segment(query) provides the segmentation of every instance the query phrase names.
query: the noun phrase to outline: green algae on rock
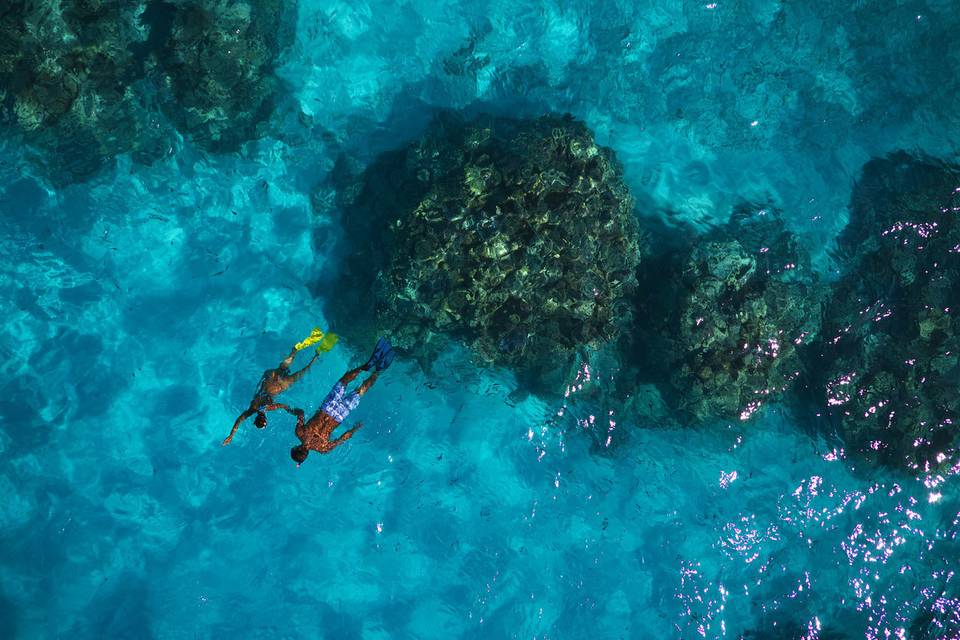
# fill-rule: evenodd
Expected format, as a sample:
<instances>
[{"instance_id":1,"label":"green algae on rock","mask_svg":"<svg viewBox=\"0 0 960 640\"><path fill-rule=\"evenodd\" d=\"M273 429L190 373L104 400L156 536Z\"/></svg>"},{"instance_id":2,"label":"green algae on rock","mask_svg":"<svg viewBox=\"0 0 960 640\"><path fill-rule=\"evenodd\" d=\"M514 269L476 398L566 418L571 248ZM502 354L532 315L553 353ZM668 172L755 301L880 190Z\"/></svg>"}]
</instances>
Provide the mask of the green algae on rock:
<instances>
[{"instance_id":1,"label":"green algae on rock","mask_svg":"<svg viewBox=\"0 0 960 640\"><path fill-rule=\"evenodd\" d=\"M159 42L155 57L162 84L173 98L164 102L164 109L180 131L199 144L212 151L233 151L243 143L260 135L260 126L272 113L282 84L275 74L276 60L282 50L292 42L296 3L279 0L228 1L224 0L168 0L153 3L157 17L157 33L152 35Z\"/></svg>"},{"instance_id":2,"label":"green algae on rock","mask_svg":"<svg viewBox=\"0 0 960 640\"><path fill-rule=\"evenodd\" d=\"M128 152L143 160L159 157L170 147L169 137L146 107L144 94L133 86L143 77L133 55L134 48L146 39L138 17L143 5L137 0L106 2L99 0L67 0L57 3L38 3L15 0L0 8L0 123L5 123L46 156L41 162L52 180L61 183L90 178L113 156Z\"/></svg>"},{"instance_id":3,"label":"green algae on rock","mask_svg":"<svg viewBox=\"0 0 960 640\"><path fill-rule=\"evenodd\" d=\"M848 272L838 284L825 314L822 340L811 353L812 368L818 372L815 388L825 412L833 419L851 457L920 474L941 472L958 463L955 449L960 421L960 318L957 314L960 296L960 167L900 152L865 164L851 199L851 220L838 241L848 260Z\"/></svg>"},{"instance_id":4,"label":"green algae on rock","mask_svg":"<svg viewBox=\"0 0 960 640\"><path fill-rule=\"evenodd\" d=\"M802 372L797 348L819 332L821 293L795 235L787 230L775 209L743 205L736 210L729 223L690 242L686 248L663 255L644 274L642 300L638 302L636 343L629 348L643 368L656 368L653 376L669 405L683 421L746 420L790 388Z\"/></svg>"},{"instance_id":5,"label":"green algae on rock","mask_svg":"<svg viewBox=\"0 0 960 640\"><path fill-rule=\"evenodd\" d=\"M343 225L352 243L383 248L380 255L347 256L330 313L346 331L365 322L368 330L387 332L396 345L426 360L450 338L462 340L482 362L514 368L525 387L562 392L562 373L577 349L595 346L616 338L631 316L628 302L641 256L641 241L633 215L633 202L621 177L621 170L611 150L598 146L586 126L570 117L549 116L530 121L485 117L469 123L441 116L422 139L402 150L382 156L345 190ZM374 302L363 302L372 290Z\"/></svg>"}]
</instances>

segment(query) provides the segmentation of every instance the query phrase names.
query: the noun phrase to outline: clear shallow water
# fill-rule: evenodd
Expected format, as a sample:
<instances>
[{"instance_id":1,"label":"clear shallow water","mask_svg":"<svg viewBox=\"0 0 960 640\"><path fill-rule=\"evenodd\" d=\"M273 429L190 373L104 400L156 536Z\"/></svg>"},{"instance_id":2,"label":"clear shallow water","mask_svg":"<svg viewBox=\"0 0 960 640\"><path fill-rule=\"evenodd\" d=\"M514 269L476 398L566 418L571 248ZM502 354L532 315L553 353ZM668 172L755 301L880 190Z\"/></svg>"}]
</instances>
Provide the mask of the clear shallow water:
<instances>
[{"instance_id":1,"label":"clear shallow water","mask_svg":"<svg viewBox=\"0 0 960 640\"><path fill-rule=\"evenodd\" d=\"M342 151L359 162L416 137L437 107L533 115L549 110L573 112L617 152L642 214L705 224L722 220L738 198L772 198L813 246L825 248L845 222L851 182L867 158L903 147L947 156L957 148L955 17L949 3L876 3L854 9L783 7L776 3L658 4L413 3L392 5L301 3L297 39L281 67L294 95L279 108L277 135L249 145L242 156L205 155L187 144L165 161L148 168L123 159L94 181L53 191L23 163L22 150L7 142L0 153L2 359L5 383L0 418L0 536L0 635L7 637L636 637L640 638L905 637L918 612L937 608L944 638L960 635L956 570L959 503L954 478L932 490L915 480L854 466L774 410L755 422L707 430L665 429L650 415L610 415L608 408L577 400L508 402L510 376L474 369L461 354L449 353L429 376L400 360L355 413L367 425L345 448L296 469L288 459L293 427L277 415L265 432L246 427L226 450L218 444L248 400L258 377L316 324L323 326L323 295L312 283L338 264L330 221L311 212L310 194ZM342 344L283 398L312 410L343 370L364 356L370 345ZM591 384L606 384L617 372L593 371ZM290 115L298 107L312 117L312 130Z\"/></svg>"}]
</instances>

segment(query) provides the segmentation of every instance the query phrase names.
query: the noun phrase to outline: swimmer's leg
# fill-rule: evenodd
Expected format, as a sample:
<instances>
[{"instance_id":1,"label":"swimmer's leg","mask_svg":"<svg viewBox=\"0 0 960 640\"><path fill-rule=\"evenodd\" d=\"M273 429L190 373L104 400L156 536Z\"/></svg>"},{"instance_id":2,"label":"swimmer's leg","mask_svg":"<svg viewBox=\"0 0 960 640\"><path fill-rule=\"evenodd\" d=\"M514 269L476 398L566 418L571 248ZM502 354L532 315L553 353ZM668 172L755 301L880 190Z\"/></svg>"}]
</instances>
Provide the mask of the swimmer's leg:
<instances>
[{"instance_id":1,"label":"swimmer's leg","mask_svg":"<svg viewBox=\"0 0 960 640\"><path fill-rule=\"evenodd\" d=\"M342 405L346 408L348 413L356 409L359 404L361 398L377 380L378 372L374 372L356 389L348 394L345 394L340 401Z\"/></svg>"},{"instance_id":2,"label":"swimmer's leg","mask_svg":"<svg viewBox=\"0 0 960 640\"><path fill-rule=\"evenodd\" d=\"M359 396L363 396L373 385L376 381L378 377L379 372L376 371L368 377L358 388L355 393Z\"/></svg>"},{"instance_id":3,"label":"swimmer's leg","mask_svg":"<svg viewBox=\"0 0 960 640\"><path fill-rule=\"evenodd\" d=\"M315 353L307 365L303 367L300 371L289 375L288 378L291 384L299 380L305 375L312 365L317 359L320 353Z\"/></svg>"},{"instance_id":4,"label":"swimmer's leg","mask_svg":"<svg viewBox=\"0 0 960 640\"><path fill-rule=\"evenodd\" d=\"M295 347L294 347L286 358L280 363L279 368L282 369L288 369L293 362L295 358L297 351Z\"/></svg>"},{"instance_id":5,"label":"swimmer's leg","mask_svg":"<svg viewBox=\"0 0 960 640\"><path fill-rule=\"evenodd\" d=\"M345 386L354 380L364 369L363 367L358 367L348 371L339 379L339 383Z\"/></svg>"}]
</instances>

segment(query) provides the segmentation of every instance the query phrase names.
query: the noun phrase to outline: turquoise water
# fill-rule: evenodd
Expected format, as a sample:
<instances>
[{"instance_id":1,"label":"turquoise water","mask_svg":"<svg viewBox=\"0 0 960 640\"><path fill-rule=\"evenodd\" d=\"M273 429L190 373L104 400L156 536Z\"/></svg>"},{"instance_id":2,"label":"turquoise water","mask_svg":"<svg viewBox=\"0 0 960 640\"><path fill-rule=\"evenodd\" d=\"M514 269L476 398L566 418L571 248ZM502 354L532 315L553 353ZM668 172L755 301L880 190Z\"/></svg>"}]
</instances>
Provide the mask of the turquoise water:
<instances>
[{"instance_id":1,"label":"turquoise water","mask_svg":"<svg viewBox=\"0 0 960 640\"><path fill-rule=\"evenodd\" d=\"M867 160L902 148L953 159L960 144L958 16L953 2L782 3L778 2L299 2L293 42L279 57L276 73L287 83L264 136L235 151L208 151L180 135L152 165L122 153L86 181L50 181L38 151L9 131L0 144L0 348L4 385L0 403L0 638L450 638L960 638L960 594L957 583L960 500L955 476L932 482L858 464L778 405L751 422L667 427L659 409L622 415L590 394L516 400L511 373L476 367L461 350L445 352L429 373L399 358L353 414L366 425L345 447L296 468L289 459L294 426L276 413L265 431L244 426L230 448L219 445L266 370L315 326L327 327L322 279L339 265L335 201L325 179L341 156L362 167L380 153L416 139L439 109L527 116L566 111L583 120L618 156L641 218L704 229L723 221L738 201L775 202L814 253L814 265L827 281L836 275L831 244L846 223L852 184ZM363 360L371 346L343 341L282 399L312 412L343 370ZM585 388L613 388L618 371L593 369Z\"/></svg>"}]
</instances>

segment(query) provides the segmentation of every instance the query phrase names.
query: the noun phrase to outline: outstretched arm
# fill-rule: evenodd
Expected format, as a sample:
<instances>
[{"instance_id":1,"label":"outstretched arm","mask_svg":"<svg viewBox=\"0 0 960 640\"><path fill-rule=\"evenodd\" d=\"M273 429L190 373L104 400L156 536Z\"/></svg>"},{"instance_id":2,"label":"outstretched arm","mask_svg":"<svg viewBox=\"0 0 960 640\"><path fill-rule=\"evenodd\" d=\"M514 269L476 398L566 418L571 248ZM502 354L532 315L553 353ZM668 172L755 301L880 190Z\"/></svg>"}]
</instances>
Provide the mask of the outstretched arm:
<instances>
[{"instance_id":1,"label":"outstretched arm","mask_svg":"<svg viewBox=\"0 0 960 640\"><path fill-rule=\"evenodd\" d=\"M360 429L363 425L363 422L358 422L355 426L346 431L341 435L337 438L329 442L331 450L336 447L344 443L350 439L356 431Z\"/></svg>"},{"instance_id":2,"label":"outstretched arm","mask_svg":"<svg viewBox=\"0 0 960 640\"><path fill-rule=\"evenodd\" d=\"M247 409L236 420L228 437L222 442L222 446L225 446L230 443L241 424L253 414L258 412L254 409Z\"/></svg>"},{"instance_id":3,"label":"outstretched arm","mask_svg":"<svg viewBox=\"0 0 960 640\"><path fill-rule=\"evenodd\" d=\"M294 409L285 404L281 403L273 403L261 407L261 411L265 412L280 409L282 409L293 415L302 414L302 410L298 409Z\"/></svg>"}]
</instances>

